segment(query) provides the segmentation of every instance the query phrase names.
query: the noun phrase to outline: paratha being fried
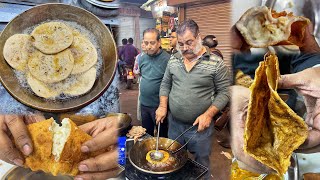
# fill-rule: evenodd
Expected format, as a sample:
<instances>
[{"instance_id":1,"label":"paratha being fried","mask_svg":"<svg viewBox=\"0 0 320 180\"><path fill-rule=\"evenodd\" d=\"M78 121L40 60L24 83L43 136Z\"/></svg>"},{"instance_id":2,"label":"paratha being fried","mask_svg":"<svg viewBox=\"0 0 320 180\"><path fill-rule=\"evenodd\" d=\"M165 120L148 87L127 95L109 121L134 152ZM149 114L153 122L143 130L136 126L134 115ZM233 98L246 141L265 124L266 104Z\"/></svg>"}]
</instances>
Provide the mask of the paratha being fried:
<instances>
[{"instance_id":1,"label":"paratha being fried","mask_svg":"<svg viewBox=\"0 0 320 180\"><path fill-rule=\"evenodd\" d=\"M85 72L81 74L78 74L75 78L74 76L74 80L71 84L70 82L70 86L64 89L63 92L64 94L72 96L76 96L84 94L88 92L93 86L95 82L96 76L96 72L97 74L96 68L92 67L92 68Z\"/></svg>"},{"instance_id":2,"label":"paratha being fried","mask_svg":"<svg viewBox=\"0 0 320 180\"><path fill-rule=\"evenodd\" d=\"M77 74L82 73L89 70L90 68L96 64L98 57L96 49L92 43L85 37L81 35L76 35L75 37L74 35L74 40L71 46L70 45L70 49L74 58L74 67L71 73L72 74Z\"/></svg>"},{"instance_id":3,"label":"paratha being fried","mask_svg":"<svg viewBox=\"0 0 320 180\"><path fill-rule=\"evenodd\" d=\"M47 22L49 23L45 23L38 26L32 31L31 36L35 39L34 44L35 47L42 52L46 54L55 54L64 50L67 48L72 44L73 40L73 35L72 30L68 26L63 23L59 22Z\"/></svg>"},{"instance_id":4,"label":"paratha being fried","mask_svg":"<svg viewBox=\"0 0 320 180\"><path fill-rule=\"evenodd\" d=\"M41 81L40 81L34 77L29 73L28 73L27 77L27 81L30 87L35 94L41 97L50 99L54 99L62 93L62 91L59 85L57 84L47 84Z\"/></svg>"},{"instance_id":5,"label":"paratha being fried","mask_svg":"<svg viewBox=\"0 0 320 180\"><path fill-rule=\"evenodd\" d=\"M254 83L250 86L251 94L245 128L244 143L244 151L257 160L269 167L277 171L282 176L287 170L290 163L290 159L293 152L296 149L306 140L308 133L308 128L304 120L295 113L280 97L277 92L277 87L279 76L278 58L274 55L270 55L266 57L264 62L261 62L255 74Z\"/></svg>"},{"instance_id":6,"label":"paratha being fried","mask_svg":"<svg viewBox=\"0 0 320 180\"><path fill-rule=\"evenodd\" d=\"M23 71L26 69L27 62L29 57L29 54L33 51L32 40L31 36L27 34L15 34L7 39L4 46L3 51L3 55L8 64L13 68L18 70Z\"/></svg>"},{"instance_id":7,"label":"paratha being fried","mask_svg":"<svg viewBox=\"0 0 320 180\"><path fill-rule=\"evenodd\" d=\"M54 55L48 55L44 54L39 51L36 51L36 52L32 54L31 58L29 59L28 66L30 72L34 77L43 82L48 83L54 83L59 82L65 79L70 75L72 70L74 66L74 60L70 50L68 49Z\"/></svg>"}]
</instances>

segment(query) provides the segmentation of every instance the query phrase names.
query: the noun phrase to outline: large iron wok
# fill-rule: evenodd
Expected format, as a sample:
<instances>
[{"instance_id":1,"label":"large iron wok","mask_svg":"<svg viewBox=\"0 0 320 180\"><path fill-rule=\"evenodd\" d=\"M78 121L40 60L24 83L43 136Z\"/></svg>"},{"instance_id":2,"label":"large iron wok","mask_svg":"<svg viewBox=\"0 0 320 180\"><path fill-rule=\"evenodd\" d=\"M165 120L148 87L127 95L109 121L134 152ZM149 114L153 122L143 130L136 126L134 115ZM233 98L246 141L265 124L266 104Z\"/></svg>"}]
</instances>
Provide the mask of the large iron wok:
<instances>
[{"instance_id":1,"label":"large iron wok","mask_svg":"<svg viewBox=\"0 0 320 180\"><path fill-rule=\"evenodd\" d=\"M136 142L131 149L129 153L129 160L132 165L137 169L145 173L163 175L161 174L166 174L174 172L180 169L184 166L188 159L188 155L186 149L183 149L172 155L175 159L175 161L172 165L172 166L167 167L158 169L153 169L148 166L146 158L146 154L151 150L155 150L156 148L156 138L152 137L153 138L148 138L141 141ZM166 150L166 149L173 141L173 140L166 138L161 138L160 136L159 141L159 149L162 150ZM175 141L169 148L168 151L173 151L181 147L181 144Z\"/></svg>"},{"instance_id":2,"label":"large iron wok","mask_svg":"<svg viewBox=\"0 0 320 180\"><path fill-rule=\"evenodd\" d=\"M111 83L114 77L116 67L117 55L116 46L112 35L106 26L94 15L84 9L64 4L45 4L43 5L36 6L22 13L16 17L10 22L8 24L0 35L0 79L2 84L11 95L20 102L26 105L39 110L49 112L65 112L75 110L85 106L94 101L104 93ZM2 54L5 41L11 36L18 33L22 33L26 29L40 23L49 20L62 20L75 22L83 26L93 34L97 39L99 48L101 49L103 62L100 75L98 76L94 85L90 91L86 94L78 97L65 100L48 100L41 98L24 88L21 88L17 78L15 77L13 69L7 64Z\"/></svg>"}]
</instances>

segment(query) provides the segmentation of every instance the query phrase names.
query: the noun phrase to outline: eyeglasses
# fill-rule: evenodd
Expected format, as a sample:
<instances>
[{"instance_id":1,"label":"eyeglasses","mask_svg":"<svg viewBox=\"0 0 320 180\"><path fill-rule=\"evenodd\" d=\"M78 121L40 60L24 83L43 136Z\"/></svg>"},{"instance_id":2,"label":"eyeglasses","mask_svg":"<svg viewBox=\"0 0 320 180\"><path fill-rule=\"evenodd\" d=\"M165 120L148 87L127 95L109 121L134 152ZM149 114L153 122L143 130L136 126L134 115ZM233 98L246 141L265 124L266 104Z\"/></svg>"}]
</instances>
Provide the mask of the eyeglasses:
<instances>
[{"instance_id":1,"label":"eyeglasses","mask_svg":"<svg viewBox=\"0 0 320 180\"><path fill-rule=\"evenodd\" d=\"M154 41L147 42L149 41L144 41L142 42L146 45L144 46L148 46L149 44L153 46L154 45L158 42Z\"/></svg>"}]
</instances>

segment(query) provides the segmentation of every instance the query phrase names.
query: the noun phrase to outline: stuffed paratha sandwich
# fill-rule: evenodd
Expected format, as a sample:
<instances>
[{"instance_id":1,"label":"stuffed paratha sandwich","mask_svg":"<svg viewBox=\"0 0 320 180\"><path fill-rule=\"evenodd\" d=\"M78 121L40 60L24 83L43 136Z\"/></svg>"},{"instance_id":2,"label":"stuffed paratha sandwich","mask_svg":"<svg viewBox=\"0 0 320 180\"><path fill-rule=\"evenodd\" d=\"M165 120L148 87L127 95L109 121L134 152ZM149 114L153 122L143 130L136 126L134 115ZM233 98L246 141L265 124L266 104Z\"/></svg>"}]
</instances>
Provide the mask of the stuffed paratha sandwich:
<instances>
[{"instance_id":1,"label":"stuffed paratha sandwich","mask_svg":"<svg viewBox=\"0 0 320 180\"><path fill-rule=\"evenodd\" d=\"M81 161L98 155L105 151L101 151L92 153L85 153L81 152L81 144L93 138L84 132L74 124L71 120L67 118L63 119L61 127L55 122L53 118L36 123L28 125L27 127L34 145L34 149L31 155L27 156L25 159L25 167L29 168L33 171L41 170L47 173L51 173L55 176L59 174L62 175L76 176L79 172L78 167Z\"/></svg>"},{"instance_id":2,"label":"stuffed paratha sandwich","mask_svg":"<svg viewBox=\"0 0 320 180\"><path fill-rule=\"evenodd\" d=\"M247 44L255 48L261 48L276 45L290 45L303 46L303 41L306 27L310 22L310 20L304 17L300 16L294 16L293 13L287 13L286 11L278 12L271 10L265 6L260 6L258 7L253 7L246 11L239 20L236 24L237 29L238 29L244 38Z\"/></svg>"}]
</instances>

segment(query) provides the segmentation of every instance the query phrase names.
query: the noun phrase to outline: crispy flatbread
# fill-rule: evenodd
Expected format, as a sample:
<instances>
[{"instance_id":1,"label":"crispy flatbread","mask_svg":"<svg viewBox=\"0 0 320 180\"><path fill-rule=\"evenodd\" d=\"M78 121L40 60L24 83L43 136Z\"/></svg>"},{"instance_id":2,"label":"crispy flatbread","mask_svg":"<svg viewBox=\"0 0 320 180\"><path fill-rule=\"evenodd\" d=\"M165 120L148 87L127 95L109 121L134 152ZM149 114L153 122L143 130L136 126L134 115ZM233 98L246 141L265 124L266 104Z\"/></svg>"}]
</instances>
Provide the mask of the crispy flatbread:
<instances>
[{"instance_id":1,"label":"crispy flatbread","mask_svg":"<svg viewBox=\"0 0 320 180\"><path fill-rule=\"evenodd\" d=\"M55 83L61 81L65 79L70 75L72 70L74 66L74 60L70 50L68 49L54 55L48 55L44 54L39 51L34 52L30 58L28 63L28 67L31 74L39 80L46 83Z\"/></svg>"},{"instance_id":2,"label":"crispy flatbread","mask_svg":"<svg viewBox=\"0 0 320 180\"><path fill-rule=\"evenodd\" d=\"M235 84L238 85L243 86L249 88L253 82L253 80L250 76L245 74L239 69L236 70L235 80Z\"/></svg>"},{"instance_id":3,"label":"crispy flatbread","mask_svg":"<svg viewBox=\"0 0 320 180\"><path fill-rule=\"evenodd\" d=\"M3 51L4 58L11 67L18 70L23 71L26 69L26 66L29 56L33 49L32 42L32 38L30 35L24 34L15 34L7 39L4 46Z\"/></svg>"},{"instance_id":4,"label":"crispy flatbread","mask_svg":"<svg viewBox=\"0 0 320 180\"><path fill-rule=\"evenodd\" d=\"M277 88L279 76L278 58L274 55L269 55L265 57L265 61L261 62L255 74L254 83L250 86L251 94L245 128L244 143L244 151L251 156L265 165L277 171L282 176L287 170L290 163L290 159L292 152L296 149L306 140L308 133L308 128L304 120L295 113L280 97L277 92Z\"/></svg>"},{"instance_id":5,"label":"crispy flatbread","mask_svg":"<svg viewBox=\"0 0 320 180\"><path fill-rule=\"evenodd\" d=\"M53 140L53 135L49 129L53 122L53 118L50 119L29 125L27 127L29 131L31 139L33 143L33 150L32 154L25 158L25 166L29 168L34 171L41 170L45 172L50 172L50 166L53 162L53 157L51 153L52 149Z\"/></svg>"},{"instance_id":6,"label":"crispy flatbread","mask_svg":"<svg viewBox=\"0 0 320 180\"><path fill-rule=\"evenodd\" d=\"M45 23L38 26L32 31L31 36L34 37L35 41L34 42L34 46L42 52L46 54L55 54L64 50L70 46L72 44L73 40L73 35L72 31L68 26L63 23L59 22L47 22L49 23Z\"/></svg>"},{"instance_id":7,"label":"crispy flatbread","mask_svg":"<svg viewBox=\"0 0 320 180\"><path fill-rule=\"evenodd\" d=\"M78 36L74 36L74 40L70 48L71 51L74 58L74 67L71 73L72 74L77 74L82 73L89 70L90 68L96 64L98 58L96 49L90 41L85 37L81 35L76 35Z\"/></svg>"},{"instance_id":8,"label":"crispy flatbread","mask_svg":"<svg viewBox=\"0 0 320 180\"><path fill-rule=\"evenodd\" d=\"M63 89L64 94L68 95L75 96L81 95L87 93L93 86L95 82L96 76L96 68L92 67L92 68L82 74L78 74L75 78L74 82L70 84L70 86L64 90Z\"/></svg>"},{"instance_id":9,"label":"crispy flatbread","mask_svg":"<svg viewBox=\"0 0 320 180\"><path fill-rule=\"evenodd\" d=\"M28 125L27 127L31 136L34 145L34 149L32 154L26 157L25 166L29 168L34 171L41 170L47 173L51 173L55 176L59 174L64 175L76 176L79 173L78 166L81 161L97 155L102 153L105 151L101 151L93 153L82 153L80 148L83 143L93 138L84 132L75 125L71 120L66 118L62 122L63 127L58 127L55 123L53 118L50 119L36 123Z\"/></svg>"},{"instance_id":10,"label":"crispy flatbread","mask_svg":"<svg viewBox=\"0 0 320 180\"><path fill-rule=\"evenodd\" d=\"M265 47L275 45L293 45L302 46L306 27L310 22L310 20L304 17L299 16L295 16L291 13L287 14L285 11L278 13L274 11L269 10L266 6L261 6L257 7L253 7L246 11L239 20L236 24L237 29L238 29L246 41L250 46L258 48L261 47Z\"/></svg>"}]
</instances>

